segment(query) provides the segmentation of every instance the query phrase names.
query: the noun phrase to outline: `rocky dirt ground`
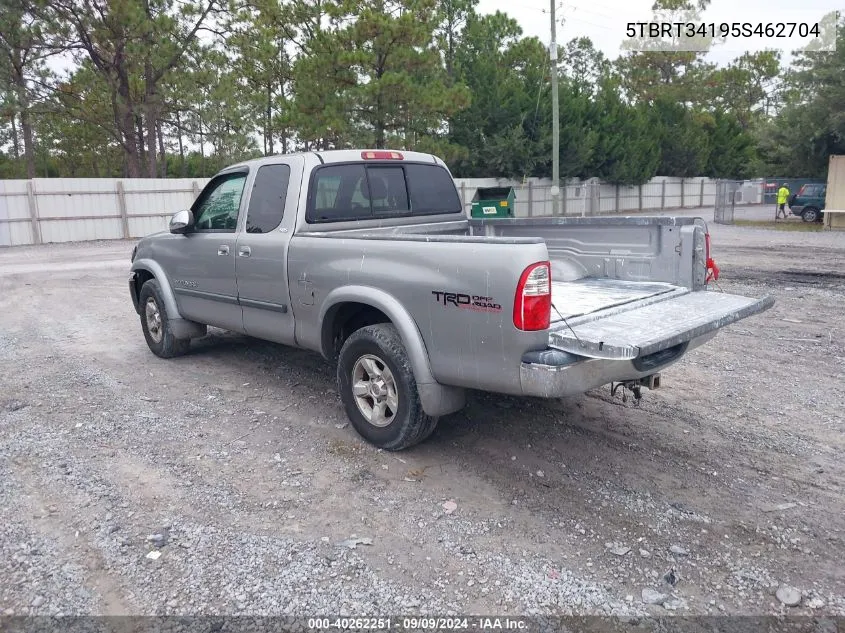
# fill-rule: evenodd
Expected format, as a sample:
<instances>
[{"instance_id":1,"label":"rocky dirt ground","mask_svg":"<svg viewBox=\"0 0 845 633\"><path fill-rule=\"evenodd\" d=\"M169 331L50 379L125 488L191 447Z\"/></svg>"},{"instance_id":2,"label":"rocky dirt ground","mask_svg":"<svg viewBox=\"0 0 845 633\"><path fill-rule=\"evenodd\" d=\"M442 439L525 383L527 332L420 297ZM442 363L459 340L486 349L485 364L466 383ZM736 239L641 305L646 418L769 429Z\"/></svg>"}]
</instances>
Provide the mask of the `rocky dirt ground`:
<instances>
[{"instance_id":1,"label":"rocky dirt ground","mask_svg":"<svg viewBox=\"0 0 845 633\"><path fill-rule=\"evenodd\" d=\"M365 445L348 425L336 395L332 368L316 355L218 331L193 345L189 356L165 362L148 352L126 289L130 242L14 248L0 251L0 613L11 614L448 614L845 614L845 481L843 397L845 393L845 234L795 233L716 226L711 227L723 290L755 296L774 293L778 304L762 315L738 323L664 373L664 386L635 406L603 388L570 400L542 401L475 393L465 411L442 420L437 432L421 447L393 455Z\"/></svg>"}]
</instances>

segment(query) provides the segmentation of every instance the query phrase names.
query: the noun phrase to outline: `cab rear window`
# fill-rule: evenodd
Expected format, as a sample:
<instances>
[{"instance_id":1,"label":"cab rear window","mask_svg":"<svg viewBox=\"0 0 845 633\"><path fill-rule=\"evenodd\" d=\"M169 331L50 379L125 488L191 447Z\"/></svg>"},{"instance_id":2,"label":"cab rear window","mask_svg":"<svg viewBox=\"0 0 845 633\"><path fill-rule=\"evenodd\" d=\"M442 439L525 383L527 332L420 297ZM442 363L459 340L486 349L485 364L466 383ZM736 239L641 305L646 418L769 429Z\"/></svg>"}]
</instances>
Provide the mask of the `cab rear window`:
<instances>
[{"instance_id":1,"label":"cab rear window","mask_svg":"<svg viewBox=\"0 0 845 633\"><path fill-rule=\"evenodd\" d=\"M453 181L447 170L438 165L387 162L367 164L357 163L318 166L311 175L306 220L310 223L333 222L462 212L462 206Z\"/></svg>"}]
</instances>

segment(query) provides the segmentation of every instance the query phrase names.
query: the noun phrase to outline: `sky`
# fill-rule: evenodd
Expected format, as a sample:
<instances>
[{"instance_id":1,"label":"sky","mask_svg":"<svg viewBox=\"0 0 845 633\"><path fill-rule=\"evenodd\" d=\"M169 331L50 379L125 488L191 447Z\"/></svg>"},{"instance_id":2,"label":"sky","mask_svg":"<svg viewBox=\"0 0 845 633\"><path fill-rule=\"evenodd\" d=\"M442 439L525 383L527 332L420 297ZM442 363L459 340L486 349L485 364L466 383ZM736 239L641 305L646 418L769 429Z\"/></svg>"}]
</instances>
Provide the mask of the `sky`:
<instances>
[{"instance_id":1,"label":"sky","mask_svg":"<svg viewBox=\"0 0 845 633\"><path fill-rule=\"evenodd\" d=\"M589 37L597 48L612 60L619 56L621 43L626 39L626 23L630 21L650 21L653 0L555 0L558 20L557 38L559 43L565 43L577 37ZM813 22L829 11L838 10L845 12L845 0L745 0L713 0L701 17L701 21L762 23L783 21L800 22ZM479 0L478 13L492 13L498 10L508 14L520 23L525 35L536 36L548 45L550 39L550 0ZM708 60L723 66L747 50L760 50L764 48L775 48L783 51L782 61L789 62L791 50L802 44L797 39L783 40L768 39L764 41L735 40L709 53Z\"/></svg>"}]
</instances>

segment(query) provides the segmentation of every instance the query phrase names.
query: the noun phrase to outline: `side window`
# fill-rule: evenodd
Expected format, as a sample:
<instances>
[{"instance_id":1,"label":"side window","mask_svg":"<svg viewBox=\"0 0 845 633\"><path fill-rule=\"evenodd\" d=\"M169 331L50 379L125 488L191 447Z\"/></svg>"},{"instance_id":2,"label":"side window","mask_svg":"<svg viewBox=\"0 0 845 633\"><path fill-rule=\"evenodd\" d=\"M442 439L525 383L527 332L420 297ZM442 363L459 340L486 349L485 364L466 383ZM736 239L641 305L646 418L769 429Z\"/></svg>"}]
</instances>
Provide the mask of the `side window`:
<instances>
[{"instance_id":1,"label":"side window","mask_svg":"<svg viewBox=\"0 0 845 633\"><path fill-rule=\"evenodd\" d=\"M290 167L286 165L264 165L257 171L250 199L246 222L246 233L268 233L278 227L282 220L290 177Z\"/></svg>"},{"instance_id":2,"label":"side window","mask_svg":"<svg viewBox=\"0 0 845 633\"><path fill-rule=\"evenodd\" d=\"M236 230L238 214L242 195L246 179L246 173L234 173L221 176L211 182L202 193L193 208L195 219L195 229L199 231L206 231L210 230L232 232Z\"/></svg>"},{"instance_id":3,"label":"side window","mask_svg":"<svg viewBox=\"0 0 845 633\"><path fill-rule=\"evenodd\" d=\"M354 165L330 165L316 170L312 187L312 199L309 204L307 220L311 222L363 219L372 216L364 166L356 164Z\"/></svg>"},{"instance_id":4,"label":"side window","mask_svg":"<svg viewBox=\"0 0 845 633\"><path fill-rule=\"evenodd\" d=\"M405 168L409 191L411 208L414 214L455 213L462 213L462 205L453 180L446 169L436 165L408 164Z\"/></svg>"},{"instance_id":5,"label":"side window","mask_svg":"<svg viewBox=\"0 0 845 633\"><path fill-rule=\"evenodd\" d=\"M403 168L398 167L367 167L367 174L370 192L370 201L374 215L405 214L410 211L408 195Z\"/></svg>"}]
</instances>

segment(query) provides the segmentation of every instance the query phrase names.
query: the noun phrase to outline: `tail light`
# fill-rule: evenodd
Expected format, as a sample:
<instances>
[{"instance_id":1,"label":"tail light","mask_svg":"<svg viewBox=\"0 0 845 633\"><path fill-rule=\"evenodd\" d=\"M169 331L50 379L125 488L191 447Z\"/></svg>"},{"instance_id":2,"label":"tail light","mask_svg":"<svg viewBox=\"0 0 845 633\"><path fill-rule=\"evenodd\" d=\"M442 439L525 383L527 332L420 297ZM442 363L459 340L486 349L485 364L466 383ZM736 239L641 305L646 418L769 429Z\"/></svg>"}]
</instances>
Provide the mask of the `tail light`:
<instances>
[{"instance_id":1,"label":"tail light","mask_svg":"<svg viewBox=\"0 0 845 633\"><path fill-rule=\"evenodd\" d=\"M548 329L550 322L551 300L551 279L550 262L546 261L530 265L523 272L519 280L515 295L513 317L514 326L519 330L528 331L535 331Z\"/></svg>"}]
</instances>

